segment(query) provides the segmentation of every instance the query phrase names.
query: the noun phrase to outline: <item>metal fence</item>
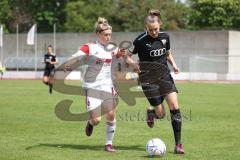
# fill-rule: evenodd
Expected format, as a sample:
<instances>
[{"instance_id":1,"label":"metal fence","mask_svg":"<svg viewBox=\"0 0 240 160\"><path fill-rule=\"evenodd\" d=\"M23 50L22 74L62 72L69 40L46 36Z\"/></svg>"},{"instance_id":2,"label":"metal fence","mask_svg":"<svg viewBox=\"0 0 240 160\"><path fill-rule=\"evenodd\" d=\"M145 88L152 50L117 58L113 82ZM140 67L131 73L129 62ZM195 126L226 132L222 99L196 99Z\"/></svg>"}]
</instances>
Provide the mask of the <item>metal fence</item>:
<instances>
[{"instance_id":1,"label":"metal fence","mask_svg":"<svg viewBox=\"0 0 240 160\"><path fill-rule=\"evenodd\" d=\"M191 32L169 32L171 39L171 46L176 62L182 72L175 77L175 79L193 80L205 79L203 80L240 80L240 62L240 45L238 40L240 36L240 32L226 31L195 31ZM32 71L30 72L42 71L44 68L43 58L47 47L50 43L54 46L55 52L59 59L60 63L65 61L69 57L78 50L79 47L86 43L96 40L94 33L58 33L54 36L51 34L44 34L42 33L37 36L35 45L30 46L26 44L26 40L27 34L20 34L16 36L15 34L7 34L3 35L3 45L1 48L1 56L0 56L2 65L6 67L7 71L18 72L19 75L22 71ZM140 34L136 32L115 32L112 37L112 41L116 43L119 47L123 41L132 41ZM7 76L6 72L5 76Z\"/></svg>"},{"instance_id":2,"label":"metal fence","mask_svg":"<svg viewBox=\"0 0 240 160\"><path fill-rule=\"evenodd\" d=\"M180 76L175 76L176 79L189 80L240 80L240 67L239 63L240 59L240 56L215 55L193 55L191 56L176 56L174 57L177 64L181 71ZM43 57L38 57L36 61L33 57L9 57L4 60L4 65L7 71L42 71L45 65L43 62ZM68 57L58 57L60 64L66 61ZM37 68L34 67L37 66Z\"/></svg>"}]
</instances>

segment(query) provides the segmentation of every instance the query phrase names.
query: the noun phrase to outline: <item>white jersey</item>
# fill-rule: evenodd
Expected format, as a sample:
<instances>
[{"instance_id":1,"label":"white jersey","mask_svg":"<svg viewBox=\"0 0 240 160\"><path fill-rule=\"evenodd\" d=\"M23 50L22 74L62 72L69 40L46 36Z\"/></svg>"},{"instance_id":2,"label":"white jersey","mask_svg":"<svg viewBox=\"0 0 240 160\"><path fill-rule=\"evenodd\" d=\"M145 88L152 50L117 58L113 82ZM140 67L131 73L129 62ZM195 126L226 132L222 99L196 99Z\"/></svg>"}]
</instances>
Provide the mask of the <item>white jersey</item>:
<instances>
[{"instance_id":1,"label":"white jersey","mask_svg":"<svg viewBox=\"0 0 240 160\"><path fill-rule=\"evenodd\" d=\"M80 56L85 56L85 60L81 60L86 64L87 64L87 68L83 80L83 87L86 88L92 88L97 89L104 90L103 86L113 86L112 77L112 62L116 54L118 49L116 49L113 51L107 51L105 50L103 45L102 45L97 41L95 42L86 44L81 47L78 52L73 55L73 57Z\"/></svg>"}]
</instances>

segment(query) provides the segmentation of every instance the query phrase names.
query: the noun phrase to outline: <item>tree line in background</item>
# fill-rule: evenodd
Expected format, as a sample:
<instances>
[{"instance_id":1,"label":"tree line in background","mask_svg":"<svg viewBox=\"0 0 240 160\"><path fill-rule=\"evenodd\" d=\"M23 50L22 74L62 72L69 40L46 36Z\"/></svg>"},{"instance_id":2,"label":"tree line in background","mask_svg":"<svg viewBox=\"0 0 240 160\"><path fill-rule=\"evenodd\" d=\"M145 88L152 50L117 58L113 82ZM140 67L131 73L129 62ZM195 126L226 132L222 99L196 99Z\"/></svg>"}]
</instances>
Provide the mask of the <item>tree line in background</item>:
<instances>
[{"instance_id":1,"label":"tree line in background","mask_svg":"<svg viewBox=\"0 0 240 160\"><path fill-rule=\"evenodd\" d=\"M5 32L11 33L15 33L17 24L18 24L20 32L27 32L34 23L37 23L38 27L38 32L44 33L49 32L53 32L53 25L56 24L58 32L93 32L94 24L99 16L107 18L113 27L113 31L141 31L144 29L143 22L150 8L159 9L161 13L163 24L161 28L165 30L240 30L240 0L188 0L184 3L180 2L180 0L123 0L0 0L0 24L3 24Z\"/></svg>"}]
</instances>

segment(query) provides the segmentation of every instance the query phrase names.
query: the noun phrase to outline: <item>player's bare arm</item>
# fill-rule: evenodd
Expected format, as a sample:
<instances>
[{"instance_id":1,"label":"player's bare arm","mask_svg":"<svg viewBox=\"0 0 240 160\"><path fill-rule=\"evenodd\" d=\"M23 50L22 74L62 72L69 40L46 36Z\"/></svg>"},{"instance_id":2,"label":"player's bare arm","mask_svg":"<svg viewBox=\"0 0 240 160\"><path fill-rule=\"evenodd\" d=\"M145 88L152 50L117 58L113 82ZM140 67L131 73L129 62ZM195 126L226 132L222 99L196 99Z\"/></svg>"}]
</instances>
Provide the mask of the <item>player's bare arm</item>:
<instances>
[{"instance_id":1,"label":"player's bare arm","mask_svg":"<svg viewBox=\"0 0 240 160\"><path fill-rule=\"evenodd\" d=\"M73 56L69 58L67 62L64 66L64 70L65 72L68 71L72 71L72 68L71 68L74 64L78 63L82 63L81 62L84 56L85 58L86 54L80 50L77 51L77 52L72 55Z\"/></svg>"},{"instance_id":2,"label":"player's bare arm","mask_svg":"<svg viewBox=\"0 0 240 160\"><path fill-rule=\"evenodd\" d=\"M180 70L177 66L174 59L170 50L166 53L168 62L172 65L173 69L175 74L177 74L181 71Z\"/></svg>"},{"instance_id":3,"label":"player's bare arm","mask_svg":"<svg viewBox=\"0 0 240 160\"><path fill-rule=\"evenodd\" d=\"M131 54L129 51L125 50L124 49L124 53L122 55L123 59L124 57L125 62L132 66L134 68L134 72L139 73L141 72L139 66L137 62L136 63L134 59L133 61L133 57L132 59Z\"/></svg>"},{"instance_id":4,"label":"player's bare arm","mask_svg":"<svg viewBox=\"0 0 240 160\"><path fill-rule=\"evenodd\" d=\"M64 71L67 72L68 71L72 71L72 70L71 66L75 64L79 61L77 58L73 57L68 60L68 61L64 66Z\"/></svg>"}]
</instances>

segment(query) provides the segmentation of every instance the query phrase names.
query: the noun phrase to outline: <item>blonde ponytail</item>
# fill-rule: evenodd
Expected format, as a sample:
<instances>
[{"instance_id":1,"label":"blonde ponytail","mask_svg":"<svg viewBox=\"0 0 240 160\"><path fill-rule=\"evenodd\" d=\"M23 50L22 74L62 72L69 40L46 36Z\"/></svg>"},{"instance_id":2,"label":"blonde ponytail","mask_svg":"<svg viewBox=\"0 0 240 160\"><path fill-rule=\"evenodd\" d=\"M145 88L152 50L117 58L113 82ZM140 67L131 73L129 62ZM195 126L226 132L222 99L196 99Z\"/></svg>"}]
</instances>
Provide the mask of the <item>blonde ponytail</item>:
<instances>
[{"instance_id":1,"label":"blonde ponytail","mask_svg":"<svg viewBox=\"0 0 240 160\"><path fill-rule=\"evenodd\" d=\"M96 23L95 24L95 32L98 33L99 33L105 30L111 29L112 31L112 28L108 23L107 19L102 17L99 17Z\"/></svg>"}]
</instances>

